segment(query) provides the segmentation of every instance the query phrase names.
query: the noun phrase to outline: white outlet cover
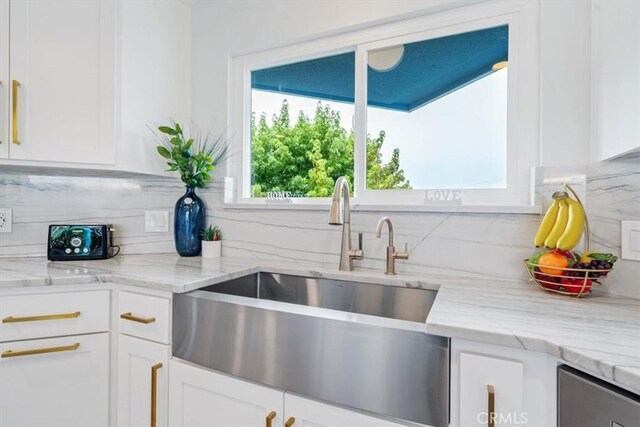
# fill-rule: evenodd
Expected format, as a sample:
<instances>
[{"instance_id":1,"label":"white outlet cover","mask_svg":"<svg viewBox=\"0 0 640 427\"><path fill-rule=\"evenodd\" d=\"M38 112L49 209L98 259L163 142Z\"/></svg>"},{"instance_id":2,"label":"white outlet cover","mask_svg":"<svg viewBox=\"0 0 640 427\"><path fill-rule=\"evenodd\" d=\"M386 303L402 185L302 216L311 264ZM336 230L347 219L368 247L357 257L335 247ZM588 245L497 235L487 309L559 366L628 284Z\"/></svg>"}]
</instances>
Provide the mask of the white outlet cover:
<instances>
[{"instance_id":1,"label":"white outlet cover","mask_svg":"<svg viewBox=\"0 0 640 427\"><path fill-rule=\"evenodd\" d=\"M622 259L640 261L640 221L621 221L621 255Z\"/></svg>"},{"instance_id":2,"label":"white outlet cover","mask_svg":"<svg viewBox=\"0 0 640 427\"><path fill-rule=\"evenodd\" d=\"M0 208L0 233L8 233L12 232L12 208Z\"/></svg>"},{"instance_id":3,"label":"white outlet cover","mask_svg":"<svg viewBox=\"0 0 640 427\"><path fill-rule=\"evenodd\" d=\"M159 211L145 211L145 232L156 233L164 233L169 232L169 211L157 210Z\"/></svg>"}]
</instances>

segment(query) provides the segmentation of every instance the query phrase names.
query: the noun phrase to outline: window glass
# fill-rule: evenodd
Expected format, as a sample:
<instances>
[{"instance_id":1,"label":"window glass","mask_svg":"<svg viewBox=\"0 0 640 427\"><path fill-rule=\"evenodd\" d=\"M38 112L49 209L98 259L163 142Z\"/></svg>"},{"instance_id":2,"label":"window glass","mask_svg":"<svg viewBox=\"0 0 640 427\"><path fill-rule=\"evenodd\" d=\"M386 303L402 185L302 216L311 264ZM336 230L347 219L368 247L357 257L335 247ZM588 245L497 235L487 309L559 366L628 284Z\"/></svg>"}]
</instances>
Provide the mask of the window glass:
<instances>
[{"instance_id":1,"label":"window glass","mask_svg":"<svg viewBox=\"0 0 640 427\"><path fill-rule=\"evenodd\" d=\"M507 122L508 25L368 51L367 85L367 189L471 189L506 188L507 164Z\"/></svg>"},{"instance_id":2,"label":"window glass","mask_svg":"<svg viewBox=\"0 0 640 427\"><path fill-rule=\"evenodd\" d=\"M272 198L307 197L331 197L335 180L344 174L353 184L354 164L354 137L353 126L355 74L355 54L351 52L255 71L251 75L251 196Z\"/></svg>"}]
</instances>

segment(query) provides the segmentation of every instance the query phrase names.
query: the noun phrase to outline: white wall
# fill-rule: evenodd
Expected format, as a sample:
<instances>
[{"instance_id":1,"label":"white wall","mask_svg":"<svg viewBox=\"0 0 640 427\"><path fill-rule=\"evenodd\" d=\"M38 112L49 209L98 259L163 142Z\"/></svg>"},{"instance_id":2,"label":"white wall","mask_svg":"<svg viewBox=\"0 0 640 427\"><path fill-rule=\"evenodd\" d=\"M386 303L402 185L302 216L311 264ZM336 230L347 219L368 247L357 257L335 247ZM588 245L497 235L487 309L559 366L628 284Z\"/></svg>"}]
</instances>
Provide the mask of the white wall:
<instances>
[{"instance_id":1,"label":"white wall","mask_svg":"<svg viewBox=\"0 0 640 427\"><path fill-rule=\"evenodd\" d=\"M238 0L234 1L201 1L194 6L192 24L192 116L196 122L206 126L213 122L222 127L226 125L227 113L227 60L231 57L287 45L395 20L433 13L446 9L467 6L478 1L412 0L336 1L324 0L290 1L275 0L267 1ZM590 2L583 0L559 0L540 2L540 44L541 166L585 165L589 162L590 135Z\"/></svg>"},{"instance_id":2,"label":"white wall","mask_svg":"<svg viewBox=\"0 0 640 427\"><path fill-rule=\"evenodd\" d=\"M566 0L546 1L542 0L540 10L540 114L541 166L585 165L590 161L590 130L591 108L590 93L591 63L590 48L591 2L587 0Z\"/></svg>"}]
</instances>

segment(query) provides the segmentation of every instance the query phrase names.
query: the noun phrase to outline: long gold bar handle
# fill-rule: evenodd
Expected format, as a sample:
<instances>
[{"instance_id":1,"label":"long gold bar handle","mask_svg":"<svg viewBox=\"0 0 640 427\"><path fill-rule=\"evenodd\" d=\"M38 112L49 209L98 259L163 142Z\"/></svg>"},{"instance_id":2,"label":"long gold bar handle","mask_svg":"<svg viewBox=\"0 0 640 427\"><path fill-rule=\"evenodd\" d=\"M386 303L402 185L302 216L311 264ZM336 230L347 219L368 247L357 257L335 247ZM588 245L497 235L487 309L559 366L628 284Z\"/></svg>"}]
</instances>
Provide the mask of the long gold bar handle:
<instances>
[{"instance_id":1,"label":"long gold bar handle","mask_svg":"<svg viewBox=\"0 0 640 427\"><path fill-rule=\"evenodd\" d=\"M10 316L2 319L2 323L14 323L36 321L41 321L52 320L67 319L76 318L80 316L81 312L79 311L68 313L55 314L47 315L40 315L32 316L16 317Z\"/></svg>"},{"instance_id":2,"label":"long gold bar handle","mask_svg":"<svg viewBox=\"0 0 640 427\"><path fill-rule=\"evenodd\" d=\"M75 343L75 344L64 346L43 348L28 350L24 350L18 351L8 350L2 353L0 357L3 358L15 357L33 355L58 352L73 351L78 349L81 343Z\"/></svg>"},{"instance_id":3,"label":"long gold bar handle","mask_svg":"<svg viewBox=\"0 0 640 427\"><path fill-rule=\"evenodd\" d=\"M266 427L272 427L272 422L273 420L276 416L277 415L275 411L271 411L266 417Z\"/></svg>"},{"instance_id":4,"label":"long gold bar handle","mask_svg":"<svg viewBox=\"0 0 640 427\"><path fill-rule=\"evenodd\" d=\"M146 318L135 316L130 312L126 312L128 313L121 313L120 318L127 320L145 324L149 324L155 322L157 318L153 317Z\"/></svg>"},{"instance_id":5,"label":"long gold bar handle","mask_svg":"<svg viewBox=\"0 0 640 427\"><path fill-rule=\"evenodd\" d=\"M151 406L150 427L156 427L157 421L157 373L159 369L163 367L163 363L157 363L151 367Z\"/></svg>"},{"instance_id":6,"label":"long gold bar handle","mask_svg":"<svg viewBox=\"0 0 640 427\"><path fill-rule=\"evenodd\" d=\"M285 423L285 427L289 427L293 426L296 420L295 417L289 417L289 418Z\"/></svg>"},{"instance_id":7,"label":"long gold bar handle","mask_svg":"<svg viewBox=\"0 0 640 427\"><path fill-rule=\"evenodd\" d=\"M487 385L488 403L488 427L495 427L495 391L493 385Z\"/></svg>"},{"instance_id":8,"label":"long gold bar handle","mask_svg":"<svg viewBox=\"0 0 640 427\"><path fill-rule=\"evenodd\" d=\"M12 144L19 144L18 135L18 88L21 84L16 80L12 80Z\"/></svg>"}]
</instances>

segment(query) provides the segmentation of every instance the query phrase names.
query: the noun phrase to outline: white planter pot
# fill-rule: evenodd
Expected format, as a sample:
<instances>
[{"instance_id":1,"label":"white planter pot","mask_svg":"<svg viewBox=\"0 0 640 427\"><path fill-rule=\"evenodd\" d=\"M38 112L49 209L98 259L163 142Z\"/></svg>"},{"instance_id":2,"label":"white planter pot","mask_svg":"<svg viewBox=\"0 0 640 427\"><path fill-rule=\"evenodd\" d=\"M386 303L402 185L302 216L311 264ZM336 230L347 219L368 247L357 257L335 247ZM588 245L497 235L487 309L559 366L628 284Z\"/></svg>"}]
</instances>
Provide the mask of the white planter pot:
<instances>
[{"instance_id":1,"label":"white planter pot","mask_svg":"<svg viewBox=\"0 0 640 427\"><path fill-rule=\"evenodd\" d=\"M221 257L221 251L222 243L219 239L218 241L202 241L202 252L201 254L202 258L217 258Z\"/></svg>"}]
</instances>

